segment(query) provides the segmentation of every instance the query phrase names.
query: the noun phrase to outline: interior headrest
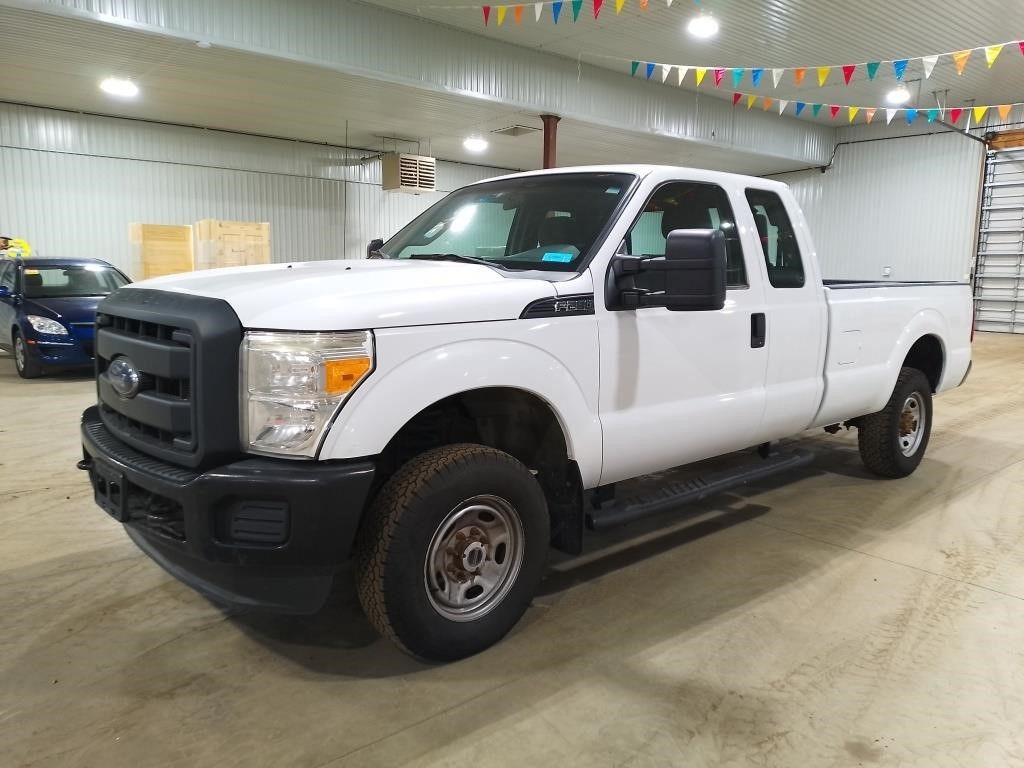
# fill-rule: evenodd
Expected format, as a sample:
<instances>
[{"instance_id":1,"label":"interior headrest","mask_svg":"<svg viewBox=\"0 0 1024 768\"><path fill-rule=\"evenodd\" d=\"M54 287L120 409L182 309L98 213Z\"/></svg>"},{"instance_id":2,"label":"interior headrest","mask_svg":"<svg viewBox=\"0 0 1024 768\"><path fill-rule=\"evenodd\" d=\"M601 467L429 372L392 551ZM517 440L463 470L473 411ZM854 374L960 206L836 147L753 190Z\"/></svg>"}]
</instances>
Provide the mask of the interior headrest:
<instances>
[{"instance_id":1,"label":"interior headrest","mask_svg":"<svg viewBox=\"0 0 1024 768\"><path fill-rule=\"evenodd\" d=\"M39 274L25 274L24 276L26 288L34 288L41 287L43 284L43 277Z\"/></svg>"}]
</instances>

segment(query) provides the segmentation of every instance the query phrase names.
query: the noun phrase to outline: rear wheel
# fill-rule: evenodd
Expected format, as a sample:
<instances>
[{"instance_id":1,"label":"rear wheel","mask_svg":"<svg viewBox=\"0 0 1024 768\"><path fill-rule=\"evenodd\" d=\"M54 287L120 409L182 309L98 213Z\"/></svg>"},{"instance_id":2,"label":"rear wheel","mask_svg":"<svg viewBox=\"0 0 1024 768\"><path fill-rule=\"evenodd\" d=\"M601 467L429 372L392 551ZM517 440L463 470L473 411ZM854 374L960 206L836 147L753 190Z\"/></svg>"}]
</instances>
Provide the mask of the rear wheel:
<instances>
[{"instance_id":1,"label":"rear wheel","mask_svg":"<svg viewBox=\"0 0 1024 768\"><path fill-rule=\"evenodd\" d=\"M497 642L512 628L525 611L542 576L549 537L549 521L545 498L533 474L511 455L483 446L463 443L432 450L407 462L381 489L361 529L357 549L359 598L368 617L377 629L414 656L445 662L474 654Z\"/></svg>"},{"instance_id":2,"label":"rear wheel","mask_svg":"<svg viewBox=\"0 0 1024 768\"><path fill-rule=\"evenodd\" d=\"M894 390L885 408L881 411L861 418L858 431L859 450L863 462L868 470L883 477L898 478L907 476L913 472L921 462L929 441L932 418L932 396L930 383L923 373L914 368L902 368Z\"/></svg>"},{"instance_id":3,"label":"rear wheel","mask_svg":"<svg viewBox=\"0 0 1024 768\"><path fill-rule=\"evenodd\" d=\"M40 377L41 373L41 369L38 363L33 359L25 342L20 332L16 329L13 333L13 345L14 357L16 369L20 377L28 379Z\"/></svg>"}]
</instances>

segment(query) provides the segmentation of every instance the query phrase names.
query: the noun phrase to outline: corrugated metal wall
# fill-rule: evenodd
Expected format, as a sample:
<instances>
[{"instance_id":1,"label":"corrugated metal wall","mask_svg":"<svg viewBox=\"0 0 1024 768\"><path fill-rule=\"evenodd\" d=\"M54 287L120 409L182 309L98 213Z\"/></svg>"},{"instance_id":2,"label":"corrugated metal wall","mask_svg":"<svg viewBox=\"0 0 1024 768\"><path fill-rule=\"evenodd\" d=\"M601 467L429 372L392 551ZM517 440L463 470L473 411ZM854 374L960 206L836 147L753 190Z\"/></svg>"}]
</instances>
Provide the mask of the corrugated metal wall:
<instances>
[{"instance_id":1,"label":"corrugated metal wall","mask_svg":"<svg viewBox=\"0 0 1024 768\"><path fill-rule=\"evenodd\" d=\"M893 280L965 280L969 275L976 241L980 182L985 152L982 144L951 132L885 139L889 133L876 127L859 127L837 131L838 145L832 167L824 174L816 170L776 177L790 184L804 209L814 236L824 276L837 279L883 279L883 268L890 267Z\"/></svg>"},{"instance_id":2,"label":"corrugated metal wall","mask_svg":"<svg viewBox=\"0 0 1024 768\"><path fill-rule=\"evenodd\" d=\"M131 258L128 230L129 223L190 224L204 218L270 222L274 261L354 258L365 254L365 244L375 236L389 236L448 191L502 172L495 169L439 162L437 193L416 196L380 190L380 163L370 152L49 110L0 104L0 230L28 240L40 256L98 256L127 269Z\"/></svg>"}]
</instances>

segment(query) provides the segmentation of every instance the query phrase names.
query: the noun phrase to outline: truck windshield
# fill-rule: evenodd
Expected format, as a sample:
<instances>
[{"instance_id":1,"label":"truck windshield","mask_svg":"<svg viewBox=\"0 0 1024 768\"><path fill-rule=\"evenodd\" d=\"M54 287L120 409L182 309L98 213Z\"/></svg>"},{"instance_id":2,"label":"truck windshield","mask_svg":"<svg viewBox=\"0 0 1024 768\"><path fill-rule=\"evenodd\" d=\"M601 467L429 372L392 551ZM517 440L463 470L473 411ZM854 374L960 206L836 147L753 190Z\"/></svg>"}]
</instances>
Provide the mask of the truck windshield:
<instances>
[{"instance_id":1,"label":"truck windshield","mask_svg":"<svg viewBox=\"0 0 1024 768\"><path fill-rule=\"evenodd\" d=\"M24 295L28 298L45 298L105 296L126 284L127 280L121 273L111 267L97 264L84 265L44 265L26 266L23 271Z\"/></svg>"},{"instance_id":2,"label":"truck windshield","mask_svg":"<svg viewBox=\"0 0 1024 768\"><path fill-rule=\"evenodd\" d=\"M380 257L394 259L439 259L470 262L483 261L507 269L536 269L558 271L575 271L585 260L635 179L631 174L598 173L576 173L518 178L488 182L456 191L419 216L381 248Z\"/></svg>"}]
</instances>

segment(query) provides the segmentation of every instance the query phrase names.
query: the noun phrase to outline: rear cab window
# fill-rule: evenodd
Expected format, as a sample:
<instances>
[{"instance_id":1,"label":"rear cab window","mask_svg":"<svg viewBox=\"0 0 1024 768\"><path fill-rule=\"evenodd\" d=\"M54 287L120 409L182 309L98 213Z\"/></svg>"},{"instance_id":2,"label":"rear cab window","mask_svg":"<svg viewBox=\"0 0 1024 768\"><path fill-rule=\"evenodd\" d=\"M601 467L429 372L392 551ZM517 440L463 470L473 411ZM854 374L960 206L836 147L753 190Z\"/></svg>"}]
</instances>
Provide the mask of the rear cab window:
<instances>
[{"instance_id":1,"label":"rear cab window","mask_svg":"<svg viewBox=\"0 0 1024 768\"><path fill-rule=\"evenodd\" d=\"M764 190L747 189L745 193L755 224L755 231L760 243L767 270L768 278L772 287L784 289L801 288L805 285L805 273L796 235L783 202L777 193Z\"/></svg>"}]
</instances>

